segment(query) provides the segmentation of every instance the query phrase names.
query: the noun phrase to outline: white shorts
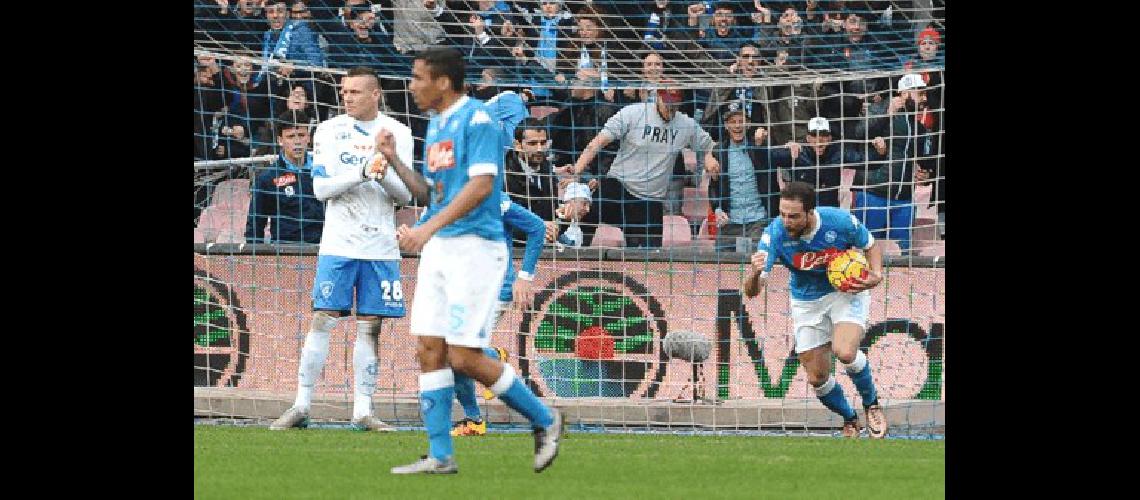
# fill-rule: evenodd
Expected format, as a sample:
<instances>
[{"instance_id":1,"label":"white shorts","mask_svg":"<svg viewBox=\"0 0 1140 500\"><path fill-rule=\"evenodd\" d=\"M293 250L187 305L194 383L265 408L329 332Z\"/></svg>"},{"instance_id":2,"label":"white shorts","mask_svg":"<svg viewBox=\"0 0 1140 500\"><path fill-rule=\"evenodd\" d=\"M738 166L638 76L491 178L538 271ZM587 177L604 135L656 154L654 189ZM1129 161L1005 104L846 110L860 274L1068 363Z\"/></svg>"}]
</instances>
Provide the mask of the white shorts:
<instances>
[{"instance_id":1,"label":"white shorts","mask_svg":"<svg viewBox=\"0 0 1140 500\"><path fill-rule=\"evenodd\" d=\"M489 347L490 331L486 326L494 311L507 267L508 250L504 242L487 240L473 235L456 237L432 237L423 248L417 273L417 283L411 311L410 330L415 335L443 337L448 344L477 348Z\"/></svg>"},{"instance_id":2,"label":"white shorts","mask_svg":"<svg viewBox=\"0 0 1140 500\"><path fill-rule=\"evenodd\" d=\"M868 321L870 291L864 291L856 294L833 292L816 300L806 301L791 299L791 306L795 335L795 353L802 353L832 341L834 325L843 322L856 324L865 329Z\"/></svg>"},{"instance_id":3,"label":"white shorts","mask_svg":"<svg viewBox=\"0 0 1140 500\"><path fill-rule=\"evenodd\" d=\"M485 332L485 337L490 338L494 331L494 329L500 319L511 303L498 300L496 300L495 305L492 312L484 326Z\"/></svg>"}]
</instances>

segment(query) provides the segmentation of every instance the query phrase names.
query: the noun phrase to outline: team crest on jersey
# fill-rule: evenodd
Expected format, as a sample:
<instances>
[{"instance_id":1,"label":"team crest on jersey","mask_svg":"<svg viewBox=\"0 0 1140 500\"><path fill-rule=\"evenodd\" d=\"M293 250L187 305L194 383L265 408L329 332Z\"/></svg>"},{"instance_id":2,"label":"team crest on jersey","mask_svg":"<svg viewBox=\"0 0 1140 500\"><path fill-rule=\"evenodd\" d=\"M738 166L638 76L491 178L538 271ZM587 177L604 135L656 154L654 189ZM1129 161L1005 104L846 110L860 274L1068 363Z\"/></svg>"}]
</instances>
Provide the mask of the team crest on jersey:
<instances>
[{"instance_id":1,"label":"team crest on jersey","mask_svg":"<svg viewBox=\"0 0 1140 500\"><path fill-rule=\"evenodd\" d=\"M449 139L432 144L428 150L428 170L433 173L442 170L454 168L456 163L454 155L454 142Z\"/></svg>"},{"instance_id":2,"label":"team crest on jersey","mask_svg":"<svg viewBox=\"0 0 1140 500\"><path fill-rule=\"evenodd\" d=\"M319 288L323 298L327 299L331 296L333 289L333 281L324 281L320 283Z\"/></svg>"},{"instance_id":3,"label":"team crest on jersey","mask_svg":"<svg viewBox=\"0 0 1140 500\"><path fill-rule=\"evenodd\" d=\"M458 125L458 121L452 121L452 122L449 127L449 131L453 133L457 131Z\"/></svg>"},{"instance_id":4,"label":"team crest on jersey","mask_svg":"<svg viewBox=\"0 0 1140 500\"><path fill-rule=\"evenodd\" d=\"M286 196L293 196L295 193L294 187L290 185L285 187L284 192Z\"/></svg>"},{"instance_id":5,"label":"team crest on jersey","mask_svg":"<svg viewBox=\"0 0 1140 500\"><path fill-rule=\"evenodd\" d=\"M797 253L793 255L793 264L796 269L803 270L811 270L817 267L823 267L827 265L833 257L841 252L838 248L832 247L817 252L811 251Z\"/></svg>"},{"instance_id":6,"label":"team crest on jersey","mask_svg":"<svg viewBox=\"0 0 1140 500\"><path fill-rule=\"evenodd\" d=\"M825 233L824 237L825 241L830 244L830 243L834 243L837 237L837 233L833 230L829 230Z\"/></svg>"},{"instance_id":7,"label":"team crest on jersey","mask_svg":"<svg viewBox=\"0 0 1140 500\"><path fill-rule=\"evenodd\" d=\"M472 115L472 117L469 123L471 125L476 125L484 123L491 123L491 119L489 115L486 111L482 110L476 110Z\"/></svg>"}]
</instances>

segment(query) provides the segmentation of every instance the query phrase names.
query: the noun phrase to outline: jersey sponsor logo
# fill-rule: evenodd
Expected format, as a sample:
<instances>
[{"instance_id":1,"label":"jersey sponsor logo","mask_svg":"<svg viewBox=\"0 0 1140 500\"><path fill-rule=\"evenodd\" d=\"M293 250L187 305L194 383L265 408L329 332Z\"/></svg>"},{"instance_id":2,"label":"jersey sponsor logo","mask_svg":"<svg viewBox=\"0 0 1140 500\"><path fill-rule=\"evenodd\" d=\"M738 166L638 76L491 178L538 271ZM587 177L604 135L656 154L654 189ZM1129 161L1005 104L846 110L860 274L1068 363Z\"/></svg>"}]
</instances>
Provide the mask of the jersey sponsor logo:
<instances>
[{"instance_id":1,"label":"jersey sponsor logo","mask_svg":"<svg viewBox=\"0 0 1140 500\"><path fill-rule=\"evenodd\" d=\"M335 136L336 140L347 140L351 138L351 134L347 131L340 131L342 132L338 132Z\"/></svg>"},{"instance_id":2,"label":"jersey sponsor logo","mask_svg":"<svg viewBox=\"0 0 1140 500\"><path fill-rule=\"evenodd\" d=\"M273 180L275 186L280 188L286 186L297 183L297 176L293 173L287 173L283 175L278 177Z\"/></svg>"},{"instance_id":3,"label":"jersey sponsor logo","mask_svg":"<svg viewBox=\"0 0 1140 500\"><path fill-rule=\"evenodd\" d=\"M367 156L360 156L354 155L348 152L341 152L339 159L342 164L357 166L362 166L367 159Z\"/></svg>"},{"instance_id":4,"label":"jersey sponsor logo","mask_svg":"<svg viewBox=\"0 0 1140 500\"><path fill-rule=\"evenodd\" d=\"M448 139L431 145L428 150L428 159L427 163L429 172L436 172L443 170L454 168L456 163L454 153L454 144L452 140Z\"/></svg>"},{"instance_id":5,"label":"jersey sponsor logo","mask_svg":"<svg viewBox=\"0 0 1140 500\"><path fill-rule=\"evenodd\" d=\"M839 249L832 247L818 252L812 251L797 253L793 255L793 263L794 267L800 270L811 270L817 267L825 267L835 255L842 253Z\"/></svg>"}]
</instances>

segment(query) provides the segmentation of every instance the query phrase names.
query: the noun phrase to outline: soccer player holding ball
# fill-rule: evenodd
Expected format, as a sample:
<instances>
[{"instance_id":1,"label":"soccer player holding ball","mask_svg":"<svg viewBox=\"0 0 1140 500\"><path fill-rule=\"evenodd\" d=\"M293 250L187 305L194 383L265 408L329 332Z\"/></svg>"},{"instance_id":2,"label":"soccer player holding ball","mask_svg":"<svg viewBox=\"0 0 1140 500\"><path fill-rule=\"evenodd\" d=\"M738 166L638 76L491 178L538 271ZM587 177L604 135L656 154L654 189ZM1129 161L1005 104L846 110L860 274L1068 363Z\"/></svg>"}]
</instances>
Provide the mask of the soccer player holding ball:
<instances>
[{"instance_id":1,"label":"soccer player holding ball","mask_svg":"<svg viewBox=\"0 0 1140 500\"><path fill-rule=\"evenodd\" d=\"M866 330L870 290L883 280L881 248L864 226L849 211L833 207L815 207L815 190L804 182L789 182L780 193L779 215L765 230L751 259L752 267L745 276L744 295L750 298L758 294L777 259L791 271L790 292L795 335L795 350L820 402L844 419L843 432L844 437L858 437L861 430L856 413L850 406L831 372L831 357L833 352L844 366L860 395L866 412L868 433L871 438L884 438L888 427L884 412L879 404L867 356L858 348ZM869 270L858 269L863 261L849 253L853 247L866 251ZM840 285L836 288L829 275Z\"/></svg>"}]
</instances>

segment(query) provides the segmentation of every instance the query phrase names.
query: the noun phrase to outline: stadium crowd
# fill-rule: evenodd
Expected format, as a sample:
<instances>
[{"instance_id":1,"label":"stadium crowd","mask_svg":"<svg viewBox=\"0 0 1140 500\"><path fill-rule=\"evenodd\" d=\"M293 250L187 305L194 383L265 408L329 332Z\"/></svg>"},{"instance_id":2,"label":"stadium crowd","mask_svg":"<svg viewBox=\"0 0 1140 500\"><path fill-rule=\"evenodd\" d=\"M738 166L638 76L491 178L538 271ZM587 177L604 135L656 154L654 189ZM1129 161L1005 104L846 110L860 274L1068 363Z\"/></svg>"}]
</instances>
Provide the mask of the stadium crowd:
<instances>
[{"instance_id":1,"label":"stadium crowd","mask_svg":"<svg viewBox=\"0 0 1140 500\"><path fill-rule=\"evenodd\" d=\"M321 215L319 204L281 201L278 197L312 196L304 174L311 167L297 151L309 137L298 125L314 125L339 114L338 71L364 65L382 75L383 111L409 126L420 141L428 120L406 93L413 54L430 46L451 45L465 54L470 95L487 100L506 90L523 95L532 115L515 130L513 148L506 153L504 187L512 199L548 221L567 217L562 195L572 183L590 187L589 207L575 213L573 224L582 233L576 244L599 245L621 229L620 245L650 247L697 241L720 250L737 250L737 237L757 238L776 213L779 183L798 179L817 187L820 205L848 207L879 237L897 242L901 251L908 250L919 210L943 218L946 174L942 136L943 52L942 2L865 1L481 0L465 2L437 0L195 0L194 161L278 154L278 160L252 177L243 166L195 185L195 225L201 226L218 180L249 177L250 195L245 241L318 243L320 230L299 229ZM668 222L684 218L688 235L679 239ZM295 219L297 231L279 229Z\"/></svg>"}]
</instances>

